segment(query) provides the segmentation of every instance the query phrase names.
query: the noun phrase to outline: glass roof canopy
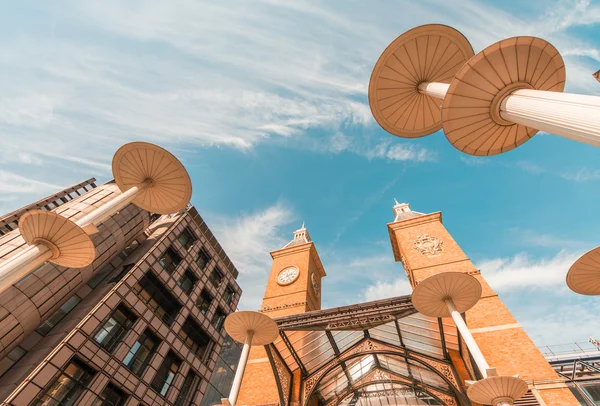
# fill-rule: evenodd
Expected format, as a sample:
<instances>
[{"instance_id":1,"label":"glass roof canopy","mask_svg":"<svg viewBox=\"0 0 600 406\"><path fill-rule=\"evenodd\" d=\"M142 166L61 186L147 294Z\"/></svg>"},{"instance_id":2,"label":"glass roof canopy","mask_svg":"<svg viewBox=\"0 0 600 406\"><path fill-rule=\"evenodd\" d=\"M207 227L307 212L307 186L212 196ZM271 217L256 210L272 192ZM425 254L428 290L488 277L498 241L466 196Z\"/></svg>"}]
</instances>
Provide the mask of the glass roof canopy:
<instances>
[{"instance_id":1,"label":"glass roof canopy","mask_svg":"<svg viewBox=\"0 0 600 406\"><path fill-rule=\"evenodd\" d=\"M386 400L375 400L377 392L385 397L396 396L395 404L441 404L427 393L422 399L418 398L428 388L449 394L453 394L453 388L436 372L414 358L448 362L447 349L459 350L457 331L450 319L447 323L440 319L430 318L417 313L412 305L410 296L400 297L283 317L275 319L280 329L280 335L273 345L291 371L300 369L304 378L316 375L322 375L314 392L323 405L337 399L340 404L345 404L358 394L369 399L360 401L366 405L372 403L386 405ZM368 339L375 340L394 350L383 353L364 351L352 353L354 348ZM377 382L387 387L372 386L358 390L358 386L368 384L374 370L388 371L389 382ZM396 391L407 394L395 396ZM403 380L409 384L402 384L397 380Z\"/></svg>"}]
</instances>

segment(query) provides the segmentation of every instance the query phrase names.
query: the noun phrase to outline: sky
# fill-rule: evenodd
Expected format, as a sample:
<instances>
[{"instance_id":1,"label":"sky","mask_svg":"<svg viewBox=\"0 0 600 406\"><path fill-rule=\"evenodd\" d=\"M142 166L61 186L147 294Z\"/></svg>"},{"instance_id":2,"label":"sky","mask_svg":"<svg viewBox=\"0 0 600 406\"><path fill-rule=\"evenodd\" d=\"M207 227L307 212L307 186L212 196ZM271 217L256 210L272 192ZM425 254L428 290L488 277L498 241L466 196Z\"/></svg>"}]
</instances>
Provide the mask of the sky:
<instances>
[{"instance_id":1,"label":"sky","mask_svg":"<svg viewBox=\"0 0 600 406\"><path fill-rule=\"evenodd\" d=\"M0 214L94 176L101 182L111 179L111 157L123 143L140 140L159 144L181 158L193 181L193 201L241 273L238 280L244 292L239 308L258 309L272 261L268 253L285 245L304 220L328 274L323 283L323 308L411 293L402 266L394 261L386 226L392 219L393 198L410 203L413 210L425 213L442 211L444 224L538 346L600 339L600 300L571 293L564 280L568 268L583 253L600 244L598 206L600 199L600 149L543 133L513 151L489 158L467 156L452 147L441 132L419 139L403 139L384 132L371 116L366 92L372 68L384 48L401 33L419 24L442 23L458 29L468 38L476 52L497 41L517 35L535 35L550 41L565 58L568 92L600 95L600 84L590 75L600 68L600 3L579 0L487 1L462 0L386 1L225 0L221 1L27 1L4 2L0 16Z\"/></svg>"}]
</instances>

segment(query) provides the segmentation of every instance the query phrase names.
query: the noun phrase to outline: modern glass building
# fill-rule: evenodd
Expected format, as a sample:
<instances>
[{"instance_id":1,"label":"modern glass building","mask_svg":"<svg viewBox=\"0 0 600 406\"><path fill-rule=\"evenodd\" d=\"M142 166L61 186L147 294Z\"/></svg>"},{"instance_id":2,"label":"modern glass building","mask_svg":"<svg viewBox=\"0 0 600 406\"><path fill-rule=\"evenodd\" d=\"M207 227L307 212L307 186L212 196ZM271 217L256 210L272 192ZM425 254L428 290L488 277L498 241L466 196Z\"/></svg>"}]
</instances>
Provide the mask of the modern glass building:
<instances>
[{"instance_id":1,"label":"modern glass building","mask_svg":"<svg viewBox=\"0 0 600 406\"><path fill-rule=\"evenodd\" d=\"M225 317L236 309L241 293L236 280L238 272L206 224L193 206L175 214L158 215L129 204L98 226L98 232L91 236L96 249L96 257L92 264L80 269L66 268L47 262L0 294L0 400L6 405L210 405L227 396L240 348L226 337L223 325ZM4 216L0 218L0 263L17 254L27 246L18 229L18 218L31 209L52 210L74 222L120 194L119 187L112 181L97 186L93 178Z\"/></svg>"}]
</instances>

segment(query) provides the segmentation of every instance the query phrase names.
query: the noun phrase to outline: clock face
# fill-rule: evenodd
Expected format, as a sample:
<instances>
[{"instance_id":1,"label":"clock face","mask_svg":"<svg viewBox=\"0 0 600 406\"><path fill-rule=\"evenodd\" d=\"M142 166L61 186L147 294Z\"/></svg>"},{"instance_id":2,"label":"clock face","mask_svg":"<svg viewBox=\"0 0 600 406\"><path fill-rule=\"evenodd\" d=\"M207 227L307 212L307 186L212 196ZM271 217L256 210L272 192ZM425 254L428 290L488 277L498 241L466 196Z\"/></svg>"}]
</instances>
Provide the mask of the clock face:
<instances>
[{"instance_id":1,"label":"clock face","mask_svg":"<svg viewBox=\"0 0 600 406\"><path fill-rule=\"evenodd\" d=\"M313 288L317 297L319 294L319 288L317 280L314 274L312 274L311 277Z\"/></svg>"},{"instance_id":2,"label":"clock face","mask_svg":"<svg viewBox=\"0 0 600 406\"><path fill-rule=\"evenodd\" d=\"M298 269L293 267L290 267L283 270L278 274L277 279L278 284L283 285L288 285L292 283L297 279L299 275L299 271Z\"/></svg>"}]
</instances>

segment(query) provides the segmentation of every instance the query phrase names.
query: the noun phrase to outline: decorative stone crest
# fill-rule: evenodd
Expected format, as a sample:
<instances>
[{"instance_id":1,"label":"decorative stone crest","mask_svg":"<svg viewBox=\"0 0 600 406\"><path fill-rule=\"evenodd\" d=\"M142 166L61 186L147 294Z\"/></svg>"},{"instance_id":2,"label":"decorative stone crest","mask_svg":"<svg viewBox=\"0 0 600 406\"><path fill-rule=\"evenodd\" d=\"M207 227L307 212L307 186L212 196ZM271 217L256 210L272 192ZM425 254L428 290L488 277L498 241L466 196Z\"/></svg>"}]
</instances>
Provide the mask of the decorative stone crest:
<instances>
[{"instance_id":1,"label":"decorative stone crest","mask_svg":"<svg viewBox=\"0 0 600 406\"><path fill-rule=\"evenodd\" d=\"M417 237L413 244L413 249L428 257L432 257L440 255L443 250L443 241L436 237L426 234L422 234Z\"/></svg>"}]
</instances>

